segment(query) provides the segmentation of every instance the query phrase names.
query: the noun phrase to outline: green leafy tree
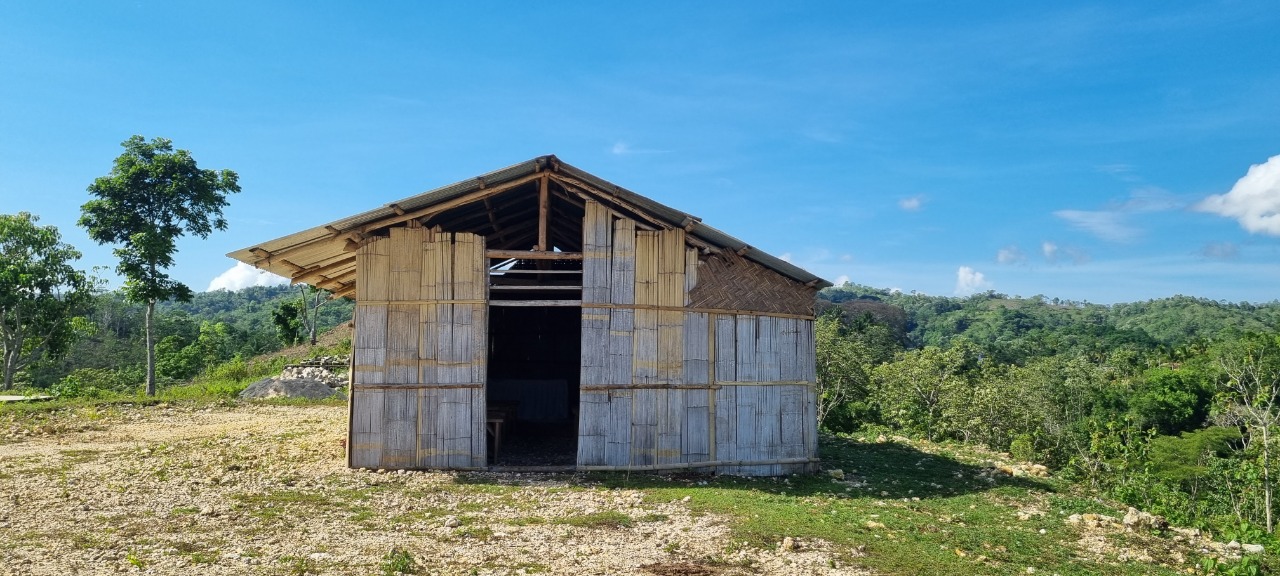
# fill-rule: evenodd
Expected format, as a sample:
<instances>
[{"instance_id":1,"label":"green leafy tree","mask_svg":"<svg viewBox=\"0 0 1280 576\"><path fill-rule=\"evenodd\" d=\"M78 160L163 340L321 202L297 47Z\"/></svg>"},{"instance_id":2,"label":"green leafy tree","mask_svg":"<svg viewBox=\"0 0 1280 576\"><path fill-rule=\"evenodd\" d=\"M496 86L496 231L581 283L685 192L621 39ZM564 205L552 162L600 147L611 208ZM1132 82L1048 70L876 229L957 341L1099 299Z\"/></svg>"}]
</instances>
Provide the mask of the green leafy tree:
<instances>
[{"instance_id":1,"label":"green leafy tree","mask_svg":"<svg viewBox=\"0 0 1280 576\"><path fill-rule=\"evenodd\" d=\"M816 367L818 402L818 422L827 429L840 428L852 428L852 422L845 422L833 427L832 415L855 401L865 399L868 393L870 381L867 350L857 340L848 337L842 329L838 315L825 314L817 319L815 326Z\"/></svg>"},{"instance_id":2,"label":"green leafy tree","mask_svg":"<svg viewBox=\"0 0 1280 576\"><path fill-rule=\"evenodd\" d=\"M922 433L929 439L935 439L959 431L947 409L969 396L970 388L965 375L976 361L976 351L967 344L944 349L932 346L900 354L893 362L879 365L873 370L874 393L873 397L879 408L883 419L902 428Z\"/></svg>"},{"instance_id":3,"label":"green leafy tree","mask_svg":"<svg viewBox=\"0 0 1280 576\"><path fill-rule=\"evenodd\" d=\"M156 302L172 298L185 302L192 298L192 290L163 271L173 265L177 239L188 233L204 239L214 230L225 230L227 223L221 210L227 205L227 194L241 191L234 171L200 169L188 150L174 150L170 140L158 137L148 142L142 136L134 136L122 143L126 151L116 159L109 175L97 178L87 189L94 198L83 205L79 224L88 230L90 237L101 244L119 244L114 253L119 259L117 270L126 280L124 290L128 300L146 304L145 322L147 359L146 392L155 395L155 352L152 325Z\"/></svg>"},{"instance_id":4,"label":"green leafy tree","mask_svg":"<svg viewBox=\"0 0 1280 576\"><path fill-rule=\"evenodd\" d=\"M283 301L272 313L272 320L281 342L286 346L296 345L302 339L303 325L300 319L305 310L305 301Z\"/></svg>"},{"instance_id":5,"label":"green leafy tree","mask_svg":"<svg viewBox=\"0 0 1280 576\"><path fill-rule=\"evenodd\" d=\"M1277 436L1280 432L1280 338L1273 335L1250 335L1227 347L1218 358L1225 377L1219 399L1221 408L1218 416L1222 424L1240 427L1244 432L1244 453L1253 457L1257 467L1263 497L1262 514L1267 533L1274 533L1273 504L1277 450Z\"/></svg>"},{"instance_id":6,"label":"green leafy tree","mask_svg":"<svg viewBox=\"0 0 1280 576\"><path fill-rule=\"evenodd\" d=\"M22 211L16 215L0 215L0 344L3 348L3 390L11 389L17 372L35 361L59 356L67 351L77 337L85 333L92 324L80 317L88 312L93 298L91 278L71 264L82 256L74 247L61 241L55 226L37 226L38 217Z\"/></svg>"}]
</instances>

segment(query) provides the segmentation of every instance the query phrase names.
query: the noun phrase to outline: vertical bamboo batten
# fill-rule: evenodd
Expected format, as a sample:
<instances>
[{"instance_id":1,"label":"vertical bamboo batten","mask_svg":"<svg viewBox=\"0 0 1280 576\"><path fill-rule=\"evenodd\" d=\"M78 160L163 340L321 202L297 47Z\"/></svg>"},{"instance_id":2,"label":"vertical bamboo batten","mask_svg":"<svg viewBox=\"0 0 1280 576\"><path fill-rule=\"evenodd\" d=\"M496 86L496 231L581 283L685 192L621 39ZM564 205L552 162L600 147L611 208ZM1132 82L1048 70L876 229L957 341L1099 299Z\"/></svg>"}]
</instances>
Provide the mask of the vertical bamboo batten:
<instances>
[{"instance_id":1,"label":"vertical bamboo batten","mask_svg":"<svg viewBox=\"0 0 1280 576\"><path fill-rule=\"evenodd\" d=\"M350 465L357 467L376 467L381 466L384 442L383 428L384 394L382 390L362 389L361 385L379 385L385 382L384 367L386 363L388 310L386 303L388 292L388 246L376 241L361 248L356 255L358 272L356 322L353 347L352 427L349 431L348 447Z\"/></svg>"},{"instance_id":2,"label":"vertical bamboo batten","mask_svg":"<svg viewBox=\"0 0 1280 576\"><path fill-rule=\"evenodd\" d=\"M655 309L637 308L634 312L633 345L633 361L632 382L639 384L655 384L659 382L658 369L658 313ZM658 261L659 253L658 232L640 231L636 235L635 247L636 255L635 289L634 296L636 306L658 306Z\"/></svg>"},{"instance_id":3,"label":"vertical bamboo batten","mask_svg":"<svg viewBox=\"0 0 1280 576\"><path fill-rule=\"evenodd\" d=\"M617 269L609 247L612 243L612 214L595 200L586 200L584 207L583 230L583 252L580 383L587 385L625 384L619 361L623 356L618 348L620 340L613 335L610 309L590 306L612 301L612 286L617 286ZM618 406L612 401L611 392L603 391L592 392L582 391L579 400L578 447L577 462L595 465L615 464L620 461L616 456L620 449L618 436L612 433L612 424L618 416L612 413ZM628 333L626 356L628 360L626 370L629 375L630 342Z\"/></svg>"},{"instance_id":4,"label":"vertical bamboo batten","mask_svg":"<svg viewBox=\"0 0 1280 576\"><path fill-rule=\"evenodd\" d=\"M610 277L611 283L609 302L623 306L635 303L636 281L636 239L634 221L621 219L614 222L612 260ZM625 385L632 382L635 310L623 308L609 309L608 355L607 378L604 384Z\"/></svg>"}]
</instances>

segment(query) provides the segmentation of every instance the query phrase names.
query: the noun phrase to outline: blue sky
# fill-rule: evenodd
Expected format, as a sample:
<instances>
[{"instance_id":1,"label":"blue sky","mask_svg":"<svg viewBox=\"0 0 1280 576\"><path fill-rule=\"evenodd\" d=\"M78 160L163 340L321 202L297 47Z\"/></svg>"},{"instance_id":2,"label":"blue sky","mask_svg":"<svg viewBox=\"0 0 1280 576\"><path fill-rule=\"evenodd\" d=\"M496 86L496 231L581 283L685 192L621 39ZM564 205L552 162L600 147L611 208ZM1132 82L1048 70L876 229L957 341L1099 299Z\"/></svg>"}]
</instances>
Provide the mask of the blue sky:
<instances>
[{"instance_id":1,"label":"blue sky","mask_svg":"<svg viewBox=\"0 0 1280 576\"><path fill-rule=\"evenodd\" d=\"M1280 293L1280 13L1273 2L1051 3L786 2L612 3L510 3L136 2L0 2L0 213L33 212L85 253L84 266L115 266L109 248L96 246L74 224L93 178L106 174L130 134L168 137L208 168L236 170L243 189L226 209L230 230L182 242L173 276L201 291L235 265L225 253L547 153L680 210L829 279L946 296L984 290L1113 304L1183 294L1233 301L1273 301ZM256 279L231 272L222 279L237 286Z\"/></svg>"}]
</instances>

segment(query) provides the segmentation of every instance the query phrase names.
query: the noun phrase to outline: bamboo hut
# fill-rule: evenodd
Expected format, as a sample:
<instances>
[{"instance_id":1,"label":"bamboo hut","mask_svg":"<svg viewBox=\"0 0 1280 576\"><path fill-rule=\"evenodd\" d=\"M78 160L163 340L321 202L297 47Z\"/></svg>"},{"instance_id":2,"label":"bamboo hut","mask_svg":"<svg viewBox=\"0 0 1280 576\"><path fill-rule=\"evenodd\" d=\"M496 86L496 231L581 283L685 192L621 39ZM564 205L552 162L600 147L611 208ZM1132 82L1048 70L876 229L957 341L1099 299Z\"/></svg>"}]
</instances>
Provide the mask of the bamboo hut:
<instances>
[{"instance_id":1,"label":"bamboo hut","mask_svg":"<svg viewBox=\"0 0 1280 576\"><path fill-rule=\"evenodd\" d=\"M546 155L520 164L231 253L231 258L356 300L348 449L349 466L392 469L485 469L495 452L511 453L524 435L561 425L569 431L573 468L580 470L647 470L692 469L742 475L778 475L815 469L817 441L813 316L815 292L830 283L706 225L698 218L647 199Z\"/></svg>"}]
</instances>

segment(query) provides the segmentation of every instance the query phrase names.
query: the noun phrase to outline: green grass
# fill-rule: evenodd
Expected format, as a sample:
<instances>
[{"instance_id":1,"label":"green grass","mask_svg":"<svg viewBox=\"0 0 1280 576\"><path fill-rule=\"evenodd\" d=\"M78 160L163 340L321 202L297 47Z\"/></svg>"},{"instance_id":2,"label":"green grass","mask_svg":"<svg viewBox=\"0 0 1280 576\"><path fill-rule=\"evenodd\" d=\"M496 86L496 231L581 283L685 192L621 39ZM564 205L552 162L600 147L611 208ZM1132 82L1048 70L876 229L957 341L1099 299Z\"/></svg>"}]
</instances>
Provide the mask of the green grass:
<instances>
[{"instance_id":1,"label":"green grass","mask_svg":"<svg viewBox=\"0 0 1280 576\"><path fill-rule=\"evenodd\" d=\"M397 574L415 574L419 571L417 563L409 552L399 549L393 549L383 556L382 562L379 565L379 573L384 576L393 576Z\"/></svg>"},{"instance_id":2,"label":"green grass","mask_svg":"<svg viewBox=\"0 0 1280 576\"><path fill-rule=\"evenodd\" d=\"M945 574L952 575L1025 574L1030 566L1039 574L1083 575L1096 574L1176 574L1176 569L1139 563L1103 565L1077 558L1078 529L1063 522L1067 514L1089 511L1123 513L1072 493L1069 485L1058 481L994 476L975 461L965 462L954 456L929 453L912 446L895 443L863 443L847 438L826 438L822 444L823 466L845 470L846 482L839 482L825 475L794 476L781 479L722 478L665 478L615 474L590 477L608 487L644 490L647 502L667 502L688 497L692 512L729 516L736 545L773 549L785 537L825 540L833 544L838 564L867 567L886 574ZM1041 512L1021 521L1018 513L1026 508ZM576 522L608 524L608 520L582 520ZM1107 534L1121 542L1129 536Z\"/></svg>"}]
</instances>

